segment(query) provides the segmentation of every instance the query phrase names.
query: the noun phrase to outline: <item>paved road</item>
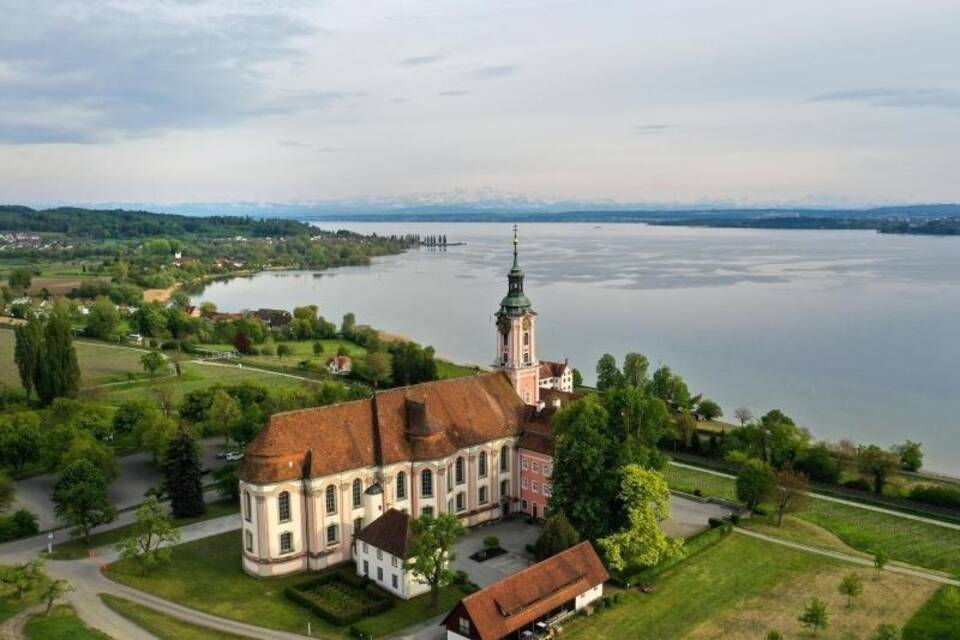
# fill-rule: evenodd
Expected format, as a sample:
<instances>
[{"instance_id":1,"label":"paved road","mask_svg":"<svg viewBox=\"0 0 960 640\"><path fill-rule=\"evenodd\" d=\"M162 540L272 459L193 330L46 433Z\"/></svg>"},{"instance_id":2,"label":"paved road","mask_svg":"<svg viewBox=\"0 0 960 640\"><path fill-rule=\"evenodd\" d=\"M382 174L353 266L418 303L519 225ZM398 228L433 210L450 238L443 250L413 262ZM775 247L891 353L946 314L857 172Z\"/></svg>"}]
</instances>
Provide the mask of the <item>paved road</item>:
<instances>
[{"instance_id":1,"label":"paved road","mask_svg":"<svg viewBox=\"0 0 960 640\"><path fill-rule=\"evenodd\" d=\"M161 471L153 464L150 455L146 453L137 453L118 458L119 476L110 486L109 495L112 504L119 509L123 509L138 505L143 501L145 492L151 487L159 484L162 479ZM60 523L55 515L54 506L50 497L57 479L57 474L44 474L16 482L17 503L37 515L40 529L45 530L57 527ZM223 464L223 460L217 460L215 456L223 437L203 439L204 447L201 462L212 469L218 468Z\"/></svg>"},{"instance_id":2,"label":"paved road","mask_svg":"<svg viewBox=\"0 0 960 640\"><path fill-rule=\"evenodd\" d=\"M829 550L786 540L739 527L734 527L735 532L744 535L805 552L837 559L868 567L874 567L873 560L837 551ZM900 574L919 578L947 585L960 586L960 580L954 579L942 574L932 572L899 563L891 563L886 565L884 570Z\"/></svg>"},{"instance_id":3,"label":"paved road","mask_svg":"<svg viewBox=\"0 0 960 640\"><path fill-rule=\"evenodd\" d=\"M854 507L879 513L890 515L956 530L960 530L960 524L912 514L868 504L820 494L808 491L807 495L813 498ZM668 464L679 467L694 470L716 476L735 479L734 475L688 464L672 461Z\"/></svg>"},{"instance_id":4,"label":"paved road","mask_svg":"<svg viewBox=\"0 0 960 640\"><path fill-rule=\"evenodd\" d=\"M670 518L663 523L663 529L668 536L686 539L708 528L708 518L724 518L730 515L734 509L718 504L698 501L672 494L670 502L671 512Z\"/></svg>"}]
</instances>

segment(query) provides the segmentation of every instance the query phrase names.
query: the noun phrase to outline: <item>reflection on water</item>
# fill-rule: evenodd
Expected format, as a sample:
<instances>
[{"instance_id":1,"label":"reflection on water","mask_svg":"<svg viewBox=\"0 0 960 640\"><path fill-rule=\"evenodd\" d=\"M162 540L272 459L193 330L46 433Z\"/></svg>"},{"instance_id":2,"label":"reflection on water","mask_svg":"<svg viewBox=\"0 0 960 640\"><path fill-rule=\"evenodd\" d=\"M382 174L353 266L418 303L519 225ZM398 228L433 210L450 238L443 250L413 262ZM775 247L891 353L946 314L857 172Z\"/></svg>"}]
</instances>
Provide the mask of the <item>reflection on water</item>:
<instances>
[{"instance_id":1,"label":"reflection on water","mask_svg":"<svg viewBox=\"0 0 960 640\"><path fill-rule=\"evenodd\" d=\"M527 274L527 291L537 311L541 358L569 358L589 378L600 354L642 351L655 363L668 363L696 388L719 401L730 417L738 404L748 405L756 415L777 406L806 425L819 437L849 437L888 445L909 437L924 443L929 466L960 473L960 434L951 404L960 383L960 343L955 338L960 309L960 239L877 235L872 232L737 230L653 227L638 225L526 224L521 227L521 264ZM354 267L325 272L276 272L209 284L196 299L212 300L223 310L317 304L329 319L353 310L361 321L435 345L443 355L467 362L486 363L492 358L494 332L492 316L504 291L511 250L509 224L338 223L342 227L368 233L442 233L468 244L443 251L425 249L379 259L370 267Z\"/></svg>"}]
</instances>

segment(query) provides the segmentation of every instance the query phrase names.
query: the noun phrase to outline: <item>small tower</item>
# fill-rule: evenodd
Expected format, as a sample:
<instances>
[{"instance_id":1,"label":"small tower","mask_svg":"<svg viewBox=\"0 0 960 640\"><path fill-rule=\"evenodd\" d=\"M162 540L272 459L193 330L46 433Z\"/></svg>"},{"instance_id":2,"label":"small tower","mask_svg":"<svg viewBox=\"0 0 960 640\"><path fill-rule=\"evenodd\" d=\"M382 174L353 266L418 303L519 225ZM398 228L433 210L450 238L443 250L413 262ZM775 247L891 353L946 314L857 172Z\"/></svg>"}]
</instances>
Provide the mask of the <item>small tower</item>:
<instances>
[{"instance_id":1,"label":"small tower","mask_svg":"<svg viewBox=\"0 0 960 640\"><path fill-rule=\"evenodd\" d=\"M539 362L536 355L536 335L535 331L536 313L532 310L530 301L523 291L524 274L519 265L518 258L518 236L517 225L513 226L514 259L512 267L508 274L508 293L501 301L499 310L496 314L497 335L494 368L507 372L518 395L526 404L535 405L539 402Z\"/></svg>"}]
</instances>

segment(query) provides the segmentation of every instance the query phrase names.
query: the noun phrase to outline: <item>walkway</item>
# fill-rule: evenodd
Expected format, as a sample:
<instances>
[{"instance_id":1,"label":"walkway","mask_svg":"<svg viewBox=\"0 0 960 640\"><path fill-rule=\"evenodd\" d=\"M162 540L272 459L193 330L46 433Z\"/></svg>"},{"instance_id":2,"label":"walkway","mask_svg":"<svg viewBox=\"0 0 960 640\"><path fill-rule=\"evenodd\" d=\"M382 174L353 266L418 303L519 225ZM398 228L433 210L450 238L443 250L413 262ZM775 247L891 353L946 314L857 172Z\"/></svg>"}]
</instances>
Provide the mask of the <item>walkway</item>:
<instances>
[{"instance_id":1,"label":"walkway","mask_svg":"<svg viewBox=\"0 0 960 640\"><path fill-rule=\"evenodd\" d=\"M44 604L35 606L22 610L10 618L4 621L0 626L0 640L23 640L25 626L28 620L32 615L43 612L45 608Z\"/></svg>"},{"instance_id":2,"label":"walkway","mask_svg":"<svg viewBox=\"0 0 960 640\"><path fill-rule=\"evenodd\" d=\"M870 559L846 553L821 548L796 542L786 540L754 531L734 526L734 532L744 535L776 544L804 552L828 557L868 567L873 567L875 563ZM954 579L942 574L935 573L900 563L889 563L883 570L948 585L960 586L960 580Z\"/></svg>"},{"instance_id":3,"label":"walkway","mask_svg":"<svg viewBox=\"0 0 960 640\"><path fill-rule=\"evenodd\" d=\"M312 382L323 382L320 380L304 376L279 372L267 369L242 365L242 363L234 365L230 364L195 359L188 361L192 364L207 366L215 366L245 370L261 373L297 379Z\"/></svg>"},{"instance_id":4,"label":"walkway","mask_svg":"<svg viewBox=\"0 0 960 640\"><path fill-rule=\"evenodd\" d=\"M960 530L960 523L947 522L933 518L908 513L858 502L812 492L806 492L808 496L817 499L898 517L956 530ZM697 471L716 476L732 479L736 479L736 475L674 461L669 461L670 465Z\"/></svg>"}]
</instances>

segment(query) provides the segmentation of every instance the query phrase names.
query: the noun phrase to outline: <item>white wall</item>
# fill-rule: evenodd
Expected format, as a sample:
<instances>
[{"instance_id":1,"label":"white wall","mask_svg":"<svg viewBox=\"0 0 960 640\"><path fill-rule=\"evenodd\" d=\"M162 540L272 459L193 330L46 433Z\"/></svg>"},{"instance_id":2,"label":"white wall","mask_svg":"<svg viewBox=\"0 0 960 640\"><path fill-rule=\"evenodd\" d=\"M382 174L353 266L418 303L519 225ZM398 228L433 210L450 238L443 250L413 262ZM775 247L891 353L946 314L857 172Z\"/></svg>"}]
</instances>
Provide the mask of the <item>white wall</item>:
<instances>
[{"instance_id":1,"label":"white wall","mask_svg":"<svg viewBox=\"0 0 960 640\"><path fill-rule=\"evenodd\" d=\"M602 596L603 590L603 585L602 583L592 588L580 595L575 600L575 609L579 610Z\"/></svg>"}]
</instances>

